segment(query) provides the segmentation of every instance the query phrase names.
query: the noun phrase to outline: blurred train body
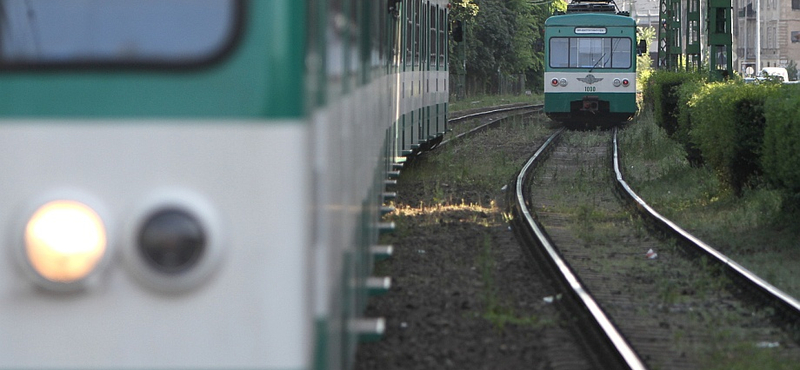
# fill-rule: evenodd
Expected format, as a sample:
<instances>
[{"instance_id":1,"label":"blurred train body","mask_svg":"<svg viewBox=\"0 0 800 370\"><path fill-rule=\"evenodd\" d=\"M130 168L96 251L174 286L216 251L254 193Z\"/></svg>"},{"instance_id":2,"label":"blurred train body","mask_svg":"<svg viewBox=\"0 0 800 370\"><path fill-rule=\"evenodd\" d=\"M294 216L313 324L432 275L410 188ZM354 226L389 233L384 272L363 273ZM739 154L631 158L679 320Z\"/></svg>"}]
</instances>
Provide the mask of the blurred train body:
<instances>
[{"instance_id":1,"label":"blurred train body","mask_svg":"<svg viewBox=\"0 0 800 370\"><path fill-rule=\"evenodd\" d=\"M0 368L186 368L351 369L357 342L380 334L380 319L362 317L379 232L390 227L380 222L381 208L387 195L386 182L405 157L434 146L446 131L447 97L447 2L443 0L261 0L257 1L215 0L0 0L0 166L3 178L0 194L0 238L4 249L0 262Z\"/></svg>"},{"instance_id":2,"label":"blurred train body","mask_svg":"<svg viewBox=\"0 0 800 370\"><path fill-rule=\"evenodd\" d=\"M593 123L604 124L624 122L633 117L637 110L636 99L636 22L626 13L617 13L613 1L574 1L568 5L567 13L554 15L547 19L545 25L545 112L551 119L566 123Z\"/></svg>"}]
</instances>

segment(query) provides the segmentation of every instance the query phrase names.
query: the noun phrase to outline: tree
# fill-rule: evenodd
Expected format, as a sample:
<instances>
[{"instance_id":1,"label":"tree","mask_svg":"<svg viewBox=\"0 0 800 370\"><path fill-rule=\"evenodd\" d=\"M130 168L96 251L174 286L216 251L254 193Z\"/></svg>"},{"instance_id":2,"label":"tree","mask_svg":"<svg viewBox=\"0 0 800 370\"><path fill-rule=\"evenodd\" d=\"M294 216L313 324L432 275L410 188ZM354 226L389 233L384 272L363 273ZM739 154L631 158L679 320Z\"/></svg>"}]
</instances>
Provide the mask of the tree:
<instances>
[{"instance_id":1,"label":"tree","mask_svg":"<svg viewBox=\"0 0 800 370\"><path fill-rule=\"evenodd\" d=\"M795 81L798 79L797 72L798 74L797 64L794 60L790 60L792 61L789 61L786 67L785 67L787 71L788 75L790 81Z\"/></svg>"},{"instance_id":2,"label":"tree","mask_svg":"<svg viewBox=\"0 0 800 370\"><path fill-rule=\"evenodd\" d=\"M640 82L646 80L652 72L652 59L648 51L647 52L637 56L637 78ZM656 30L652 27L637 27L637 45L639 40L643 40L647 43L649 51L649 45L652 43L656 36Z\"/></svg>"},{"instance_id":3,"label":"tree","mask_svg":"<svg viewBox=\"0 0 800 370\"><path fill-rule=\"evenodd\" d=\"M464 28L464 43L466 47L465 61L458 57L451 57L451 73L455 73L466 62L469 90L474 93L484 93L497 91L500 82L510 76L527 76L527 88L537 90L541 88L544 63L543 58L543 37L544 21L557 9L565 9L567 4L560 0L537 2L533 3L528 0L473 0L475 7L474 18L469 19ZM464 19L464 12L460 10L450 17L457 19ZM451 6L451 9L461 9L465 0L460 0L458 6Z\"/></svg>"}]
</instances>

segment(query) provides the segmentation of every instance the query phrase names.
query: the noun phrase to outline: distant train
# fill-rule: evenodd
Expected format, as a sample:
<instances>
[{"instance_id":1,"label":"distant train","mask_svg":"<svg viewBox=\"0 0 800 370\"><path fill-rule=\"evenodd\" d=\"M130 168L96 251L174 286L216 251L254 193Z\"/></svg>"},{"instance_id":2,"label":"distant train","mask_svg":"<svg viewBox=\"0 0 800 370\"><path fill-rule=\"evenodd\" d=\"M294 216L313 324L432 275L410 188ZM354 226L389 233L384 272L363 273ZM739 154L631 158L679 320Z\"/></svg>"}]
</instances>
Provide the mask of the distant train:
<instances>
[{"instance_id":1,"label":"distant train","mask_svg":"<svg viewBox=\"0 0 800 370\"><path fill-rule=\"evenodd\" d=\"M544 111L551 119L566 123L593 123L602 124L624 122L633 117L637 111L636 96L636 53L646 46L636 44L636 23L627 12L617 12L614 1L584 1L574 0L568 6L566 14L559 14L549 17L545 23L545 98Z\"/></svg>"},{"instance_id":2,"label":"distant train","mask_svg":"<svg viewBox=\"0 0 800 370\"><path fill-rule=\"evenodd\" d=\"M373 260L390 250L377 244L379 232L392 227L381 222L389 182L405 158L438 143L445 131L448 105L447 38L448 9L446 0L6 0L0 1L0 211L0 327L0 368L173 368L350 369L358 341L381 334L381 320L361 317L369 293L386 289L386 279L371 277Z\"/></svg>"}]
</instances>

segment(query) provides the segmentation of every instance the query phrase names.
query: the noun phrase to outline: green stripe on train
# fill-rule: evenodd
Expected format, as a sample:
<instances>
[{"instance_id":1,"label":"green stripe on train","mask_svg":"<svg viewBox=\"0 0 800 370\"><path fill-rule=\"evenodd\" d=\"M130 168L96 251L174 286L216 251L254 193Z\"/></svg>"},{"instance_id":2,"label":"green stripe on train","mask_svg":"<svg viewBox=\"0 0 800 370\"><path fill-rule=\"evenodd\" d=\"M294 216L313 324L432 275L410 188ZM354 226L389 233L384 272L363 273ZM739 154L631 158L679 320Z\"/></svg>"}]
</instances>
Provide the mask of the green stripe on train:
<instances>
[{"instance_id":1,"label":"green stripe on train","mask_svg":"<svg viewBox=\"0 0 800 370\"><path fill-rule=\"evenodd\" d=\"M634 93L599 93L593 95L597 96L600 100L609 101L609 108L611 113L620 112L624 113L637 111L637 106ZM557 93L545 94L545 112L570 112L570 102L575 101L582 101L587 94L585 93Z\"/></svg>"}]
</instances>

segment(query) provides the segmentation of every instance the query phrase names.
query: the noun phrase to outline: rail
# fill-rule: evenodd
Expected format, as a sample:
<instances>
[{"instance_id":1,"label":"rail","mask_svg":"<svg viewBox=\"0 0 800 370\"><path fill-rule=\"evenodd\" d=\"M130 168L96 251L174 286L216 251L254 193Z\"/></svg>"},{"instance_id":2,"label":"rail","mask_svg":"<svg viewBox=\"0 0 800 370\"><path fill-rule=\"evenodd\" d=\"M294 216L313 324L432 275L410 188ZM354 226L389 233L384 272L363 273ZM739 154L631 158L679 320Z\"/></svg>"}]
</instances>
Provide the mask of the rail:
<instances>
[{"instance_id":1,"label":"rail","mask_svg":"<svg viewBox=\"0 0 800 370\"><path fill-rule=\"evenodd\" d=\"M565 307L573 313L579 322L575 324L583 329L582 338L585 347L591 348L594 361L606 369L646 369L643 362L594 299L587 291L579 279L554 246L547 235L531 214L527 206L528 202L524 194L533 169L546 155L551 145L558 141L564 129L560 129L551 136L535 153L522 168L516 179L513 195L514 201L514 229L523 240L535 242L540 248L531 248L530 252L542 257L546 262L543 267L549 271L566 293L561 300Z\"/></svg>"},{"instance_id":2,"label":"rail","mask_svg":"<svg viewBox=\"0 0 800 370\"><path fill-rule=\"evenodd\" d=\"M501 113L524 110L540 111L544 108L542 104L532 104L528 105L520 105L495 109L473 113L447 120L450 124L466 120ZM499 119L495 121L482 124L467 131L459 134L452 138L442 141L439 146L443 145L449 142L481 131L499 123L503 119Z\"/></svg>"},{"instance_id":3,"label":"rail","mask_svg":"<svg viewBox=\"0 0 800 370\"><path fill-rule=\"evenodd\" d=\"M616 127L613 134L613 163L618 191L635 206L639 213L656 225L661 230L673 236L690 249L689 251L703 254L724 267L727 272L737 279L767 298L775 308L787 316L787 321L796 326L800 325L800 301L782 291L756 275L727 256L705 243L660 214L652 208L641 198L635 193L623 178L620 165L617 134Z\"/></svg>"}]
</instances>

